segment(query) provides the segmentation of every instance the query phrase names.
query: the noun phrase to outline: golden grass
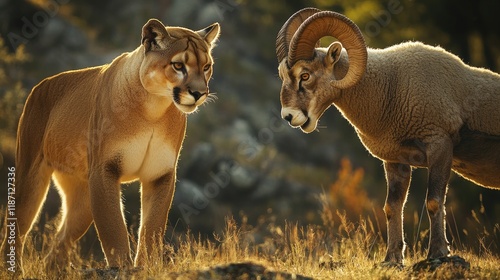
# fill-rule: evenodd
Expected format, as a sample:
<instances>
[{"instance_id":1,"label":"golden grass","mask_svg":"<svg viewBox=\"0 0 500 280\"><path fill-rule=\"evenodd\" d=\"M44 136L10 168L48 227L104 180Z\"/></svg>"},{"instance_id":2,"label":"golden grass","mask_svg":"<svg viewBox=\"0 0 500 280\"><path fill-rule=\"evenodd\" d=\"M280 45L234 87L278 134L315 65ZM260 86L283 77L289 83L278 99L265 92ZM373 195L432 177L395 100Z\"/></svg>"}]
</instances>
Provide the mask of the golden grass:
<instances>
[{"instance_id":1,"label":"golden grass","mask_svg":"<svg viewBox=\"0 0 500 280\"><path fill-rule=\"evenodd\" d=\"M189 232L177 237L175 249L172 245L158 246L156 251L151 253L152 261L146 269L119 273L117 279L258 279L259 267L264 267L267 274L260 277L268 279L293 279L302 276L318 279L455 279L459 278L476 279L500 279L500 258L489 253L479 256L467 251L455 252L470 262L471 270L452 269L443 266L433 272L413 272L411 266L425 257L424 252L405 257L406 265L404 269L384 268L376 265L384 258L385 244L380 234L373 230L368 217L355 224L346 220L345 215L337 214L341 222L334 225L310 225L302 227L294 223L287 223L283 226L278 226L271 222L266 225L266 235L262 238L263 242L255 242L257 229L244 223L238 226L233 218L226 218L226 229L212 241L193 236ZM43 254L48 249L44 246L50 242L52 232L41 235L36 229L34 235L42 238L42 250L36 250L32 241L26 245L24 261L25 267L25 277L40 279L107 279L111 277L106 271L94 271L95 268L104 268L104 261L86 260L81 259L76 248L73 254L73 262L76 269L68 267L62 274L54 271L44 271ZM228 275L232 268L220 268L221 265L241 263L250 268L239 274ZM11 275L6 271L0 271L0 279L10 279Z\"/></svg>"},{"instance_id":2,"label":"golden grass","mask_svg":"<svg viewBox=\"0 0 500 280\"><path fill-rule=\"evenodd\" d=\"M453 253L461 256L470 263L470 270L453 269L444 265L434 271L414 272L412 266L426 257L425 242L429 229L416 227L416 237L408 237L414 244L406 250L405 265L403 269L383 267L379 265L385 255L386 244L382 233L386 223L373 211L373 215L367 215L368 196L358 186L363 174L358 170L354 170L347 161L343 161L338 181L332 185L330 190L320 196L318 200L322 207L320 213L321 223L301 226L293 222L277 222L271 211L260 219L257 225L250 225L244 216L238 224L233 218L226 218L226 227L221 233L215 234L213 239L202 238L189 232L176 235L163 246L156 246L154 252L150 252L151 261L146 268L116 273L105 269L105 261L100 258L96 260L91 256L83 258L76 247L71 254L71 266L60 268L63 272L45 271L43 258L46 254L54 236L57 219L44 226L43 230L35 228L28 239L23 260L26 278L41 279L301 279L500 279L500 258L489 250L486 244L481 243L480 255L474 253L458 240ZM350 207L349 201L355 198L365 203L363 210ZM0 272L0 279L11 279L12 275L6 269ZM486 235L492 234L496 236L499 228L497 223L492 231L484 229ZM136 226L132 225L130 230L131 240L136 240ZM455 221L452 234L458 236L459 229ZM484 227L480 220L473 211L473 216L478 225ZM344 206L347 211L340 211L332 204ZM4 217L5 211L0 211L0 218ZM352 221L355 216L361 217L356 221ZM414 220L419 220L416 212ZM496 242L492 248L498 248ZM132 248L137 245L132 241ZM478 234L479 241L483 238ZM346 212L353 215L347 216Z\"/></svg>"}]
</instances>

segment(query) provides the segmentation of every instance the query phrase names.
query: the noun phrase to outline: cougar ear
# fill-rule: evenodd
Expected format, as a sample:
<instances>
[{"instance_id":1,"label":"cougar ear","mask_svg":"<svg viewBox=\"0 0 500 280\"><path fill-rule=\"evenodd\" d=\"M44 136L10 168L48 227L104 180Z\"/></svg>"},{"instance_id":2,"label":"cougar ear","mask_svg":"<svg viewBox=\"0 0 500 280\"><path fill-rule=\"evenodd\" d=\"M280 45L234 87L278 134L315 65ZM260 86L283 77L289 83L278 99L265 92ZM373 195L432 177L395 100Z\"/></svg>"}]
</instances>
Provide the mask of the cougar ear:
<instances>
[{"instance_id":1,"label":"cougar ear","mask_svg":"<svg viewBox=\"0 0 500 280\"><path fill-rule=\"evenodd\" d=\"M165 27L159 20L155 19L151 19L142 27L142 43L145 48L145 53L151 50L160 49L161 41L165 39L170 37L170 36Z\"/></svg>"},{"instance_id":2,"label":"cougar ear","mask_svg":"<svg viewBox=\"0 0 500 280\"><path fill-rule=\"evenodd\" d=\"M212 45L218 38L220 34L220 27L219 23L215 23L207 27L195 32L198 34L208 43Z\"/></svg>"}]
</instances>

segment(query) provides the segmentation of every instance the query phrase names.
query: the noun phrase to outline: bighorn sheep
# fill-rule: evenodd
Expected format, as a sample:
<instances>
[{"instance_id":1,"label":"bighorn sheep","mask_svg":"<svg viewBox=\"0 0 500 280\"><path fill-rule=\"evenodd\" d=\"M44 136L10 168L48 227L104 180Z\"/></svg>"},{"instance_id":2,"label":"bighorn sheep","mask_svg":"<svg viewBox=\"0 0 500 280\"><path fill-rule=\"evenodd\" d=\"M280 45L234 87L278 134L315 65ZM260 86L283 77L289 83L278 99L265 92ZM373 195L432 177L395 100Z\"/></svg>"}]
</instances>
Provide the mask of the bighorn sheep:
<instances>
[{"instance_id":1,"label":"bighorn sheep","mask_svg":"<svg viewBox=\"0 0 500 280\"><path fill-rule=\"evenodd\" d=\"M428 169L428 183L426 203L430 224L430 239L427 259L448 257L450 252L445 232L445 198L451 170L481 186L500 189L500 75L487 70L468 66L456 56L438 47L434 47L415 42L404 43L384 49L371 49L366 47L364 39L358 27L349 19L338 13L310 8L306 8L292 15L278 33L276 43L279 75L283 82L280 94L283 118L293 127L299 127L308 134L316 129L319 118L333 103L354 127L361 141L371 154L383 161L388 189L384 209L387 219L388 245L384 263L402 265L404 249L402 215L411 177L411 167L423 167ZM332 36L339 39L327 48L318 48L317 41L324 36Z\"/></svg>"}]
</instances>

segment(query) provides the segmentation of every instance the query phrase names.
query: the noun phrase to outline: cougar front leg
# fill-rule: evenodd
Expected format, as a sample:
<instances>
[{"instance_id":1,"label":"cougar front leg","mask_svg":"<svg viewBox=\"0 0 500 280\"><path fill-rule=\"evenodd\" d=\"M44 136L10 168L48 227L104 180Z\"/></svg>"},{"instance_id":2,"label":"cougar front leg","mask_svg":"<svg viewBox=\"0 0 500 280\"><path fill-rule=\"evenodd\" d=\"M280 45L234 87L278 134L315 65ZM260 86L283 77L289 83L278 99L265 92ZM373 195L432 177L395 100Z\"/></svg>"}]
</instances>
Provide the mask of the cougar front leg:
<instances>
[{"instance_id":1,"label":"cougar front leg","mask_svg":"<svg viewBox=\"0 0 500 280\"><path fill-rule=\"evenodd\" d=\"M172 202L175 186L175 173L172 171L151 182L142 182L141 191L141 224L139 232L139 238L137 254L135 260L135 266L145 266L153 257L158 257L153 248L159 248L161 254L163 242L163 238L169 211Z\"/></svg>"},{"instance_id":2,"label":"cougar front leg","mask_svg":"<svg viewBox=\"0 0 500 280\"><path fill-rule=\"evenodd\" d=\"M406 200L411 178L411 168L408 164L403 164L384 162L387 184L387 195L384 207L384 211L386 215L387 225L387 232L388 238L387 242L388 246L384 263L393 264L402 264L403 262L404 245L403 236L403 210Z\"/></svg>"},{"instance_id":3,"label":"cougar front leg","mask_svg":"<svg viewBox=\"0 0 500 280\"><path fill-rule=\"evenodd\" d=\"M445 205L447 186L451 171L453 147L451 140L448 137L438 142L430 144L427 151L428 163L428 185L426 203L427 201L427 210L430 221L430 234L429 249L427 258L430 259L448 256L450 252L445 230Z\"/></svg>"},{"instance_id":4,"label":"cougar front leg","mask_svg":"<svg viewBox=\"0 0 500 280\"><path fill-rule=\"evenodd\" d=\"M121 193L119 180L120 174L119 161L110 161L99 167L89 170L89 180L91 207L92 214L100 241L109 267L132 267L132 262L128 234L122 210Z\"/></svg>"}]
</instances>

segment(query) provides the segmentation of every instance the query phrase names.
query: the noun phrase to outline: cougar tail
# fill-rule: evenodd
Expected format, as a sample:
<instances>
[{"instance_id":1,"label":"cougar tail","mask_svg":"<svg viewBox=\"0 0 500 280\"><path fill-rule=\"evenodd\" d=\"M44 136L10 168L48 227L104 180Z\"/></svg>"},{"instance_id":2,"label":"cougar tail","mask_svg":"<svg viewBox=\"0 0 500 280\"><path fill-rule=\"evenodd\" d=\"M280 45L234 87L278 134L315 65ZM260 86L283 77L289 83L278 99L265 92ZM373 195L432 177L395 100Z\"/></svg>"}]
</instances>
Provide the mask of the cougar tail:
<instances>
[{"instance_id":1,"label":"cougar tail","mask_svg":"<svg viewBox=\"0 0 500 280\"><path fill-rule=\"evenodd\" d=\"M51 101L51 98L46 98L50 91L50 82L44 79L41 83L34 87L25 104L24 109L19 122L17 133L15 168L15 188L13 192L9 193L9 203L5 219L7 225L1 251L6 259L12 248L12 244L15 244L16 256L16 266L20 268L22 267L21 259L24 248L25 239L35 221L42 206L49 188L50 178L53 170L44 159L43 150L43 140L45 131L50 115L51 109L55 102Z\"/></svg>"}]
</instances>

